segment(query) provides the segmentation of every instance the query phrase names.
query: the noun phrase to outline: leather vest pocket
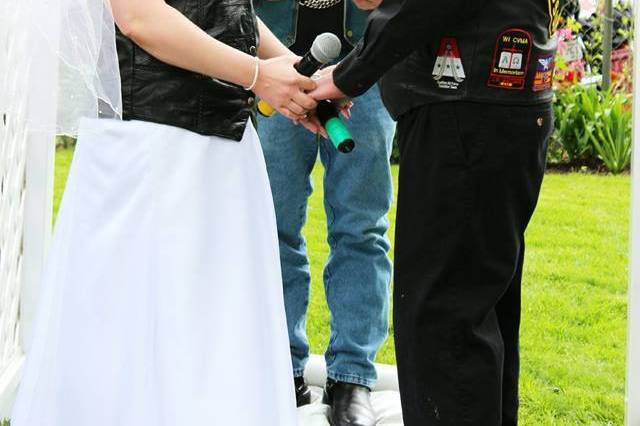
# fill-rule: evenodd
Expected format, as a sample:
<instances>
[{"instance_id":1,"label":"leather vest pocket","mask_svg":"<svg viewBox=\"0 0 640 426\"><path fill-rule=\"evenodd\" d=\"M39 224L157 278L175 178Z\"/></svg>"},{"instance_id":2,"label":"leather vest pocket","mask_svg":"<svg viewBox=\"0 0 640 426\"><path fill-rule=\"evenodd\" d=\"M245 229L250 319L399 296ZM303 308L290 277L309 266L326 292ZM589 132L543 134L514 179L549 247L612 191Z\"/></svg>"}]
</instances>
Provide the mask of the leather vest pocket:
<instances>
[{"instance_id":1,"label":"leather vest pocket","mask_svg":"<svg viewBox=\"0 0 640 426\"><path fill-rule=\"evenodd\" d=\"M233 36L227 37L222 36L215 38L219 41L229 46L248 54L254 56L257 54L257 50L256 41L254 37L250 36Z\"/></svg>"}]
</instances>

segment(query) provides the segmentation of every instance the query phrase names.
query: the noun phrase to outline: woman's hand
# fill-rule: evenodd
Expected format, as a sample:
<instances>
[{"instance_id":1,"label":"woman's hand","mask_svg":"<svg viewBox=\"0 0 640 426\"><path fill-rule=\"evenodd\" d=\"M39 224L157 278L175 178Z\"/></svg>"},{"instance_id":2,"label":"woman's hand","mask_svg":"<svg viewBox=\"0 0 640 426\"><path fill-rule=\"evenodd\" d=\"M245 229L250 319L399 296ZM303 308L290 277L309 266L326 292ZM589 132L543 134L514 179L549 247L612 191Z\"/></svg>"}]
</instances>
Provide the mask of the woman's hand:
<instances>
[{"instance_id":1,"label":"woman's hand","mask_svg":"<svg viewBox=\"0 0 640 426\"><path fill-rule=\"evenodd\" d=\"M259 97L268 103L283 115L295 121L303 120L317 105L315 99L305 92L315 90L316 85L312 79L301 75L295 70L294 66L300 58L288 55L266 60L261 60L258 80L255 86L254 91Z\"/></svg>"}]
</instances>

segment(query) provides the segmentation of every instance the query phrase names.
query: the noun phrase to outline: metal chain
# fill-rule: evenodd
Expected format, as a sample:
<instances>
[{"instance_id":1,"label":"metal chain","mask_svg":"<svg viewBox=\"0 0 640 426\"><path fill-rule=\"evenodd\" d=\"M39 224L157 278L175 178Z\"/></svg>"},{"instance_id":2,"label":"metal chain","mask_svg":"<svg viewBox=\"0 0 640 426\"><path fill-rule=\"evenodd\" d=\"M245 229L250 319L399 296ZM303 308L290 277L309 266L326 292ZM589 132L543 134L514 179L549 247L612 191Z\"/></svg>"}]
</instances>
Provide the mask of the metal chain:
<instances>
[{"instance_id":1,"label":"metal chain","mask_svg":"<svg viewBox=\"0 0 640 426\"><path fill-rule=\"evenodd\" d=\"M326 9L334 6L343 1L341 0L300 0L299 2L301 6L302 6L314 9Z\"/></svg>"}]
</instances>

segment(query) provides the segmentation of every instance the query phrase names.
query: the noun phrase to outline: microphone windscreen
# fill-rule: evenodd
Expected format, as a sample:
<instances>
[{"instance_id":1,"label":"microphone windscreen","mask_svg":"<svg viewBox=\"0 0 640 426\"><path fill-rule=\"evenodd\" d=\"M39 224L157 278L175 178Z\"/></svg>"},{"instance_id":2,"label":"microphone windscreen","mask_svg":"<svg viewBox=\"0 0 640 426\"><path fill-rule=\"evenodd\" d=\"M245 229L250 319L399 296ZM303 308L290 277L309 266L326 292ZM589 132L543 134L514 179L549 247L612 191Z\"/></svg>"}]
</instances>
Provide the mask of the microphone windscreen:
<instances>
[{"instance_id":1,"label":"microphone windscreen","mask_svg":"<svg viewBox=\"0 0 640 426\"><path fill-rule=\"evenodd\" d=\"M311 48L311 54L319 63L326 64L332 62L339 57L342 49L342 44L339 38L335 34L327 32L319 35L315 40Z\"/></svg>"}]
</instances>

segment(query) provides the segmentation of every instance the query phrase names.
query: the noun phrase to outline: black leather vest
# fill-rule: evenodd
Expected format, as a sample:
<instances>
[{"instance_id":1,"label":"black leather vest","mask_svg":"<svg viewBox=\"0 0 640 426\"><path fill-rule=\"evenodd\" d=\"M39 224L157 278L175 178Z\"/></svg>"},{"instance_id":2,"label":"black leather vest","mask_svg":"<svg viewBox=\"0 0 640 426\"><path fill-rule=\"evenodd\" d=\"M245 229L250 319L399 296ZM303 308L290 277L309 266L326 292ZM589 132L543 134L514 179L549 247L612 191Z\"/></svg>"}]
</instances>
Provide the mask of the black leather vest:
<instances>
[{"instance_id":1,"label":"black leather vest","mask_svg":"<svg viewBox=\"0 0 640 426\"><path fill-rule=\"evenodd\" d=\"M551 89L557 43L552 35L560 12L559 0L474 0L474 4L469 6L469 14L452 21L446 32L436 39L426 41L423 47L415 51L405 60L389 71L381 81L382 96L387 107L395 118L416 107L429 103L453 101L465 101L489 103L526 105L551 102L553 94Z\"/></svg>"},{"instance_id":2,"label":"black leather vest","mask_svg":"<svg viewBox=\"0 0 640 426\"><path fill-rule=\"evenodd\" d=\"M123 108L123 118L127 120L140 120L180 127L204 135L213 135L240 141L249 119L253 119L255 99L254 94L236 85L169 65L153 57L118 31L117 44L122 82ZM256 20L251 0L167 0L168 4L178 10L214 38L255 57L259 40Z\"/></svg>"}]
</instances>

